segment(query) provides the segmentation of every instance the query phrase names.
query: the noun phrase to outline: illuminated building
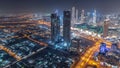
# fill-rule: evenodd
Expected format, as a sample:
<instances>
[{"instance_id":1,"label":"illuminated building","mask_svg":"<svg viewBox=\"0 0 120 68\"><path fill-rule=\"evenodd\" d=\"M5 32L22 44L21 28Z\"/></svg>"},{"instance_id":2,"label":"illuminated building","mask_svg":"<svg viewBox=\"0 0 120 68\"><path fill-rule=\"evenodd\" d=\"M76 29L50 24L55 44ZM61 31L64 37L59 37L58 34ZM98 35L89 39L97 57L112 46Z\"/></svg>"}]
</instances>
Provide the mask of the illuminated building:
<instances>
[{"instance_id":1,"label":"illuminated building","mask_svg":"<svg viewBox=\"0 0 120 68\"><path fill-rule=\"evenodd\" d=\"M81 24L84 23L85 17L85 13L83 9L81 13L81 18L80 22Z\"/></svg>"},{"instance_id":2,"label":"illuminated building","mask_svg":"<svg viewBox=\"0 0 120 68\"><path fill-rule=\"evenodd\" d=\"M96 14L96 10L94 10L93 15L93 25L96 25L96 19L97 15Z\"/></svg>"},{"instance_id":3,"label":"illuminated building","mask_svg":"<svg viewBox=\"0 0 120 68\"><path fill-rule=\"evenodd\" d=\"M104 21L103 30L103 37L107 37L108 35L108 31L109 23L109 19L107 19Z\"/></svg>"},{"instance_id":4,"label":"illuminated building","mask_svg":"<svg viewBox=\"0 0 120 68\"><path fill-rule=\"evenodd\" d=\"M70 31L71 25L71 12L69 11L64 11L63 15L64 13L63 20L63 34L64 42L68 45L70 45L70 39L71 41L70 36L71 29Z\"/></svg>"},{"instance_id":5,"label":"illuminated building","mask_svg":"<svg viewBox=\"0 0 120 68\"><path fill-rule=\"evenodd\" d=\"M71 26L73 26L76 22L75 18L76 20L75 15L75 7L72 7L72 13L71 22Z\"/></svg>"},{"instance_id":6,"label":"illuminated building","mask_svg":"<svg viewBox=\"0 0 120 68\"><path fill-rule=\"evenodd\" d=\"M76 23L78 23L78 9L76 9Z\"/></svg>"},{"instance_id":7,"label":"illuminated building","mask_svg":"<svg viewBox=\"0 0 120 68\"><path fill-rule=\"evenodd\" d=\"M105 43L101 43L100 50L100 54L105 54L107 50L106 45Z\"/></svg>"},{"instance_id":8,"label":"illuminated building","mask_svg":"<svg viewBox=\"0 0 120 68\"><path fill-rule=\"evenodd\" d=\"M75 9L75 7L72 7L72 13L71 22L71 26L74 26L74 24L78 23L79 16L78 9Z\"/></svg>"},{"instance_id":9,"label":"illuminated building","mask_svg":"<svg viewBox=\"0 0 120 68\"><path fill-rule=\"evenodd\" d=\"M54 43L58 41L59 40L60 32L60 21L59 16L56 15L58 14L51 14L51 39Z\"/></svg>"}]
</instances>

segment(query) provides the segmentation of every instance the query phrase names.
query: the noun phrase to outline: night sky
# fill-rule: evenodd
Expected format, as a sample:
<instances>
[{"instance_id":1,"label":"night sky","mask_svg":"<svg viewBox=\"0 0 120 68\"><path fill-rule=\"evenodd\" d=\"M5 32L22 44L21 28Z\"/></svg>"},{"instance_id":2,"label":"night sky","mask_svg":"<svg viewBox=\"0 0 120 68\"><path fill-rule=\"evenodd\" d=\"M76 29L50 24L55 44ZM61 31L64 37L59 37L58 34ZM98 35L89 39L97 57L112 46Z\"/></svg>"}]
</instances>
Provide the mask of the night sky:
<instances>
[{"instance_id":1,"label":"night sky","mask_svg":"<svg viewBox=\"0 0 120 68\"><path fill-rule=\"evenodd\" d=\"M15 13L20 12L18 13L27 12L36 12L47 13L55 11L57 9L60 11L62 11L66 9L71 9L72 6L76 6L79 10L85 9L87 11L92 11L94 9L98 10L100 13L106 13L119 12L120 10L120 0L0 0L0 13Z\"/></svg>"}]
</instances>

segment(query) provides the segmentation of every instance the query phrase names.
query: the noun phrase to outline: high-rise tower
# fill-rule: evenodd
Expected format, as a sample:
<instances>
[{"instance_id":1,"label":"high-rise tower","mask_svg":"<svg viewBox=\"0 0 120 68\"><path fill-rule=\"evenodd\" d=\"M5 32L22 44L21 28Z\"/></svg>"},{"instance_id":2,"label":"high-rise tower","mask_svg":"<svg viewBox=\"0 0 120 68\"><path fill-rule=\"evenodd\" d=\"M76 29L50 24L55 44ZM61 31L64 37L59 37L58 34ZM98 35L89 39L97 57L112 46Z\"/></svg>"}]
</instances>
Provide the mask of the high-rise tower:
<instances>
[{"instance_id":1,"label":"high-rise tower","mask_svg":"<svg viewBox=\"0 0 120 68\"><path fill-rule=\"evenodd\" d=\"M71 42L70 34L71 30L70 27L71 29L71 12L69 11L64 11L63 14L64 14L63 19L63 34L64 42L69 46Z\"/></svg>"},{"instance_id":2,"label":"high-rise tower","mask_svg":"<svg viewBox=\"0 0 120 68\"><path fill-rule=\"evenodd\" d=\"M78 23L78 9L76 9L76 23Z\"/></svg>"},{"instance_id":3,"label":"high-rise tower","mask_svg":"<svg viewBox=\"0 0 120 68\"><path fill-rule=\"evenodd\" d=\"M93 25L96 25L96 19L97 17L96 10L94 10L93 15Z\"/></svg>"},{"instance_id":4,"label":"high-rise tower","mask_svg":"<svg viewBox=\"0 0 120 68\"><path fill-rule=\"evenodd\" d=\"M108 32L109 24L110 20L108 19L107 18L104 22L103 29L104 27L103 32L103 37L107 37L108 36Z\"/></svg>"},{"instance_id":5,"label":"high-rise tower","mask_svg":"<svg viewBox=\"0 0 120 68\"><path fill-rule=\"evenodd\" d=\"M51 39L53 43L57 42L59 40L60 32L60 22L59 15L58 17L56 13L52 14L51 15Z\"/></svg>"},{"instance_id":6,"label":"high-rise tower","mask_svg":"<svg viewBox=\"0 0 120 68\"><path fill-rule=\"evenodd\" d=\"M76 19L75 16L76 18L75 13L75 7L72 7L72 13L71 22L71 26L75 26L73 25L76 23Z\"/></svg>"},{"instance_id":7,"label":"high-rise tower","mask_svg":"<svg viewBox=\"0 0 120 68\"><path fill-rule=\"evenodd\" d=\"M85 19L85 14L84 10L82 10L81 15L80 24L84 23Z\"/></svg>"}]
</instances>

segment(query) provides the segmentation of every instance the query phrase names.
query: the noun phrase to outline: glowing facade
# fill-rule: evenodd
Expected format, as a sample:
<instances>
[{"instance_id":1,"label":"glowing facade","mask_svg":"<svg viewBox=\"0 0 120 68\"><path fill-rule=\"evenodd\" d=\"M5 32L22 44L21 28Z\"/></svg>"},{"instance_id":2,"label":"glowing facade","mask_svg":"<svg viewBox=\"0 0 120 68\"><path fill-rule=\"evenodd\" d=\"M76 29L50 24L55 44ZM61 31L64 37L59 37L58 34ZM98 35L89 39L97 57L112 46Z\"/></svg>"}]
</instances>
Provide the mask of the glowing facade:
<instances>
[{"instance_id":1,"label":"glowing facade","mask_svg":"<svg viewBox=\"0 0 120 68\"><path fill-rule=\"evenodd\" d=\"M100 52L101 54L105 54L107 49L106 46L105 42L104 44L103 42L100 47Z\"/></svg>"}]
</instances>

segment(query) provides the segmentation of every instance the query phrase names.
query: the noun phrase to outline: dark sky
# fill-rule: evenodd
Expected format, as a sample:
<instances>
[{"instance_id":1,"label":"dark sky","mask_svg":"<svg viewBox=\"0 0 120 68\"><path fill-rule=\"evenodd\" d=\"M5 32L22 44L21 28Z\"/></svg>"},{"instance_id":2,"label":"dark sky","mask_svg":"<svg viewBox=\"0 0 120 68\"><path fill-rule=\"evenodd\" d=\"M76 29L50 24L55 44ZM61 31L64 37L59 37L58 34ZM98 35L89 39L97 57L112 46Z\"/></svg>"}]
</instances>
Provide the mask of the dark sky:
<instances>
[{"instance_id":1,"label":"dark sky","mask_svg":"<svg viewBox=\"0 0 120 68\"><path fill-rule=\"evenodd\" d=\"M65 9L69 9L73 6L76 6L79 10L84 9L87 11L92 11L90 10L96 9L100 12L102 13L106 13L119 12L120 10L120 0L0 0L0 13L8 13L23 12L51 12L55 10L56 9L60 10L61 11Z\"/></svg>"}]
</instances>

